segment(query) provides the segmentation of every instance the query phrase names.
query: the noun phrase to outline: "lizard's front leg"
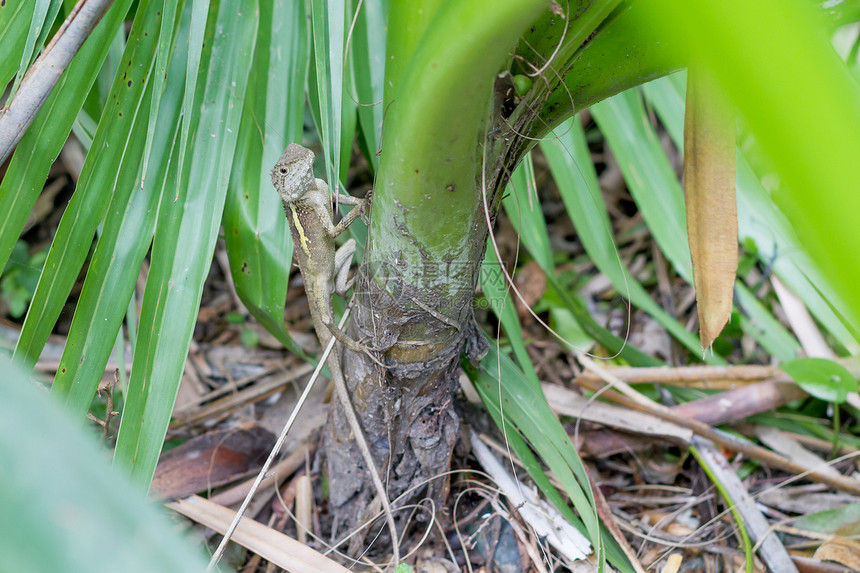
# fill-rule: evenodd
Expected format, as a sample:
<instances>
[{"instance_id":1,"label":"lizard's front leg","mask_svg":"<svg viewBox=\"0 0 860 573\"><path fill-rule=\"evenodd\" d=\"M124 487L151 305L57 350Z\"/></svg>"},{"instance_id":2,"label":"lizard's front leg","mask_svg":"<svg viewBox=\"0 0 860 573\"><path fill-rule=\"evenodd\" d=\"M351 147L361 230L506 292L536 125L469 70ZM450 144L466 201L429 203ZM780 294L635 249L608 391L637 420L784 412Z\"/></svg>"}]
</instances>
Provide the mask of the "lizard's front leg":
<instances>
[{"instance_id":1,"label":"lizard's front leg","mask_svg":"<svg viewBox=\"0 0 860 573\"><path fill-rule=\"evenodd\" d=\"M359 199L351 196L348 196L354 201L345 202L341 200L340 203L353 204L357 205L339 221L337 225L333 225L329 219L326 231L331 237L336 237L345 230L360 216L364 215L371 202L371 194L363 199Z\"/></svg>"},{"instance_id":2,"label":"lizard's front leg","mask_svg":"<svg viewBox=\"0 0 860 573\"><path fill-rule=\"evenodd\" d=\"M354 282L354 277L351 281L348 276L350 267L356 248L356 241L351 238L335 251L334 273L335 277L335 292L344 297ZM355 353L365 353L377 364L382 365L371 353L373 349L351 338L342 330L335 325L330 316L328 321L324 317L323 322L334 337L345 347Z\"/></svg>"}]
</instances>

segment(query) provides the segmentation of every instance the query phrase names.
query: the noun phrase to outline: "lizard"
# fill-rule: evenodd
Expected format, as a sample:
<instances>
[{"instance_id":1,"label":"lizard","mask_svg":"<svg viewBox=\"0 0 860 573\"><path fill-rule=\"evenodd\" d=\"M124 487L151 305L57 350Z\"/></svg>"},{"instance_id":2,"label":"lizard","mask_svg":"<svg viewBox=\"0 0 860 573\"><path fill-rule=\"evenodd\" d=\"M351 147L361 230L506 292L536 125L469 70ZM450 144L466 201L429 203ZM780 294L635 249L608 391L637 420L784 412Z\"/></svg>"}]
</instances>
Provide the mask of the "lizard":
<instances>
[{"instance_id":1,"label":"lizard","mask_svg":"<svg viewBox=\"0 0 860 573\"><path fill-rule=\"evenodd\" d=\"M332 296L335 292L344 295L350 285L347 279L350 264L356 247L354 239L350 239L336 250L335 240L355 219L364 214L370 202L370 197L361 199L348 195L337 195L340 203L356 205L338 224L334 224L329 188L325 181L315 178L313 174L314 153L296 143L290 143L272 170L271 177L273 185L281 198L294 242L294 255L305 284L313 325L323 348L327 346L332 337L354 352L367 352L367 348L351 338L333 322ZM392 540L394 563L399 563L399 541L389 499L352 404L340 366L338 352L329 355L328 364L335 390L381 502Z\"/></svg>"}]
</instances>

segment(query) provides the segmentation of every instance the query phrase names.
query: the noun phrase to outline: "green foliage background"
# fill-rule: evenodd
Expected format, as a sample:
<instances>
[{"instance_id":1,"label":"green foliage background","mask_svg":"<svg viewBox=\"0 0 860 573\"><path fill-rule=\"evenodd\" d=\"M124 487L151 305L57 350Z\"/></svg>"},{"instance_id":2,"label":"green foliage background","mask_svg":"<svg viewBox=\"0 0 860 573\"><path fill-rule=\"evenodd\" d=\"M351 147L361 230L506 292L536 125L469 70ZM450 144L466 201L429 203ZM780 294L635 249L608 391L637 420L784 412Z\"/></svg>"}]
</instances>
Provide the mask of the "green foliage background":
<instances>
[{"instance_id":1,"label":"green foliage background","mask_svg":"<svg viewBox=\"0 0 860 573\"><path fill-rule=\"evenodd\" d=\"M526 132L529 147L539 143L587 254L631 305L648 313L693 354L698 339L656 304L619 261L582 127L571 115L587 106L621 169L639 212L677 276L691 281L682 188L655 133L653 111L682 150L684 73L665 77L695 58L714 69L741 114L740 128L749 143L738 150L739 237L753 263L766 265L802 299L840 354L857 353L860 309L853 295L860 278L857 262L860 165L860 103L856 58L844 64L829 42L834 28L858 19L857 1L824 11L813 2L643 0L582 2L562 7L545 1L419 0L403 3L339 0L254 0L249 2L154 0L116 0L64 75L17 148L0 187L0 269L7 264L54 160L72 131L90 152L41 271L14 355L25 368L35 363L82 268L87 272L52 392L75 417L83 419L124 319L135 356L114 460L145 490L152 477L182 373L212 256L222 226L236 289L250 313L292 351L300 352L284 326L283 313L292 244L267 172L288 142L302 140L311 120L319 136L329 180L343 184L355 140L378 177L372 233L393 234L385 215L396 200L420 208L449 209L452 228L472 207L436 196L428 207L417 171L435 173L458 130L482 130L494 74L504 70L535 76L516 113L541 110ZM526 248L551 279L547 300L555 329L598 342L632 365L654 364L656 359L628 346L593 320L572 285L556 278L543 216L527 196L534 177L528 157L514 176L504 205ZM7 0L0 11L0 84L17 83L72 2ZM780 361L796 358L800 344L740 277L736 289L736 325ZM421 227L427 211L416 210L416 226L434 258L464 247L452 233ZM482 160L472 139L458 142L457 185L470 186ZM597 535L596 520L587 517L590 492L575 468L566 487L591 535ZM522 343L509 327L509 346L526 379L533 373ZM487 381L483 394L491 411L497 411L502 380ZM134 286L146 253L151 259L145 292L139 301ZM520 428L536 450L548 439ZM764 188L762 175L779 174L778 185ZM539 75L522 63L543 58ZM542 401L538 386L524 384L532 399ZM561 457L575 467L568 442ZM718 353L705 361L724 363Z\"/></svg>"}]
</instances>

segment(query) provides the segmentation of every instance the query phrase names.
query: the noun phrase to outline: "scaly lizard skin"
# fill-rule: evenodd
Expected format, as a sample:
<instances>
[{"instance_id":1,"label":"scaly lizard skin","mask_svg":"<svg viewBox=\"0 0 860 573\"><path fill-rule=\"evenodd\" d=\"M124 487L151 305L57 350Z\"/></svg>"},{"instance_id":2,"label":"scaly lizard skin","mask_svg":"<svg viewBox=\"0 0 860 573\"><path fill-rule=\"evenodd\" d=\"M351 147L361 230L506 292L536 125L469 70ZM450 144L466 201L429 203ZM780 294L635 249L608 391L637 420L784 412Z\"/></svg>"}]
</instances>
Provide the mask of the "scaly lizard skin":
<instances>
[{"instance_id":1,"label":"scaly lizard skin","mask_svg":"<svg viewBox=\"0 0 860 573\"><path fill-rule=\"evenodd\" d=\"M370 199L360 199L342 194L338 198L341 203L358 205L336 225L333 224L329 189L325 182L313 177L314 152L291 142L271 172L272 183L281 197L294 241L294 255L305 283L313 324L323 348L327 346L332 336L355 353L366 350L357 342L351 339L334 324L331 304L333 292L343 295L348 289L347 275L356 244L352 238L336 251L334 239L365 211ZM337 395L380 498L392 536L395 564L399 561L398 537L386 490L380 477L354 410L340 367L338 353L333 352L329 358L328 363Z\"/></svg>"}]
</instances>

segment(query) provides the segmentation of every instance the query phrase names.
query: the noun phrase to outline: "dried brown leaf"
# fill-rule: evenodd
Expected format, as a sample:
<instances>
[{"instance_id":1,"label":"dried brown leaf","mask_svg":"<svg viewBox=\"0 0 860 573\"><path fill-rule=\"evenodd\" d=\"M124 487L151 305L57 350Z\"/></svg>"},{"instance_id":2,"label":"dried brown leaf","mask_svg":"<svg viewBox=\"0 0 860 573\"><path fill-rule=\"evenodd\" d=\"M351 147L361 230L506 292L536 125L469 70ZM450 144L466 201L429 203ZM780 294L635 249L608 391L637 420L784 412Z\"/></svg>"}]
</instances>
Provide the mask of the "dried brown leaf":
<instances>
[{"instance_id":1,"label":"dried brown leaf","mask_svg":"<svg viewBox=\"0 0 860 573\"><path fill-rule=\"evenodd\" d=\"M234 481L258 471L275 441L275 435L252 422L235 428L210 432L194 438L175 448L166 452L160 457L151 486L150 494L161 499L173 499L208 490Z\"/></svg>"},{"instance_id":2,"label":"dried brown leaf","mask_svg":"<svg viewBox=\"0 0 860 573\"><path fill-rule=\"evenodd\" d=\"M735 192L735 125L732 112L705 71L691 66L688 75L687 99L684 134L684 174L687 223L700 327L700 337L703 350L707 348L719 334L731 315L733 289L738 261L737 248L738 231Z\"/></svg>"},{"instance_id":3,"label":"dried brown leaf","mask_svg":"<svg viewBox=\"0 0 860 573\"><path fill-rule=\"evenodd\" d=\"M841 537L835 537L820 546L815 552L814 557L818 559L837 562L854 570L860 570L860 543Z\"/></svg>"}]
</instances>

